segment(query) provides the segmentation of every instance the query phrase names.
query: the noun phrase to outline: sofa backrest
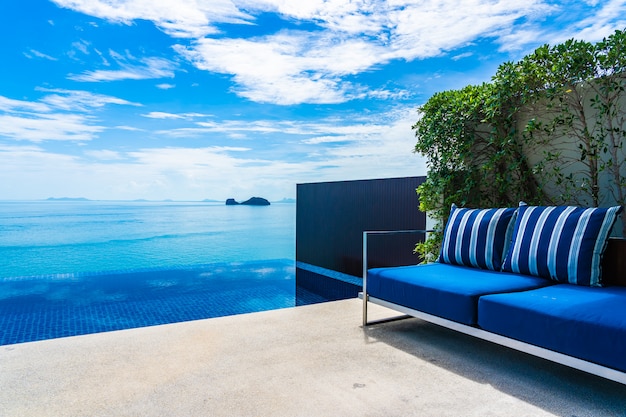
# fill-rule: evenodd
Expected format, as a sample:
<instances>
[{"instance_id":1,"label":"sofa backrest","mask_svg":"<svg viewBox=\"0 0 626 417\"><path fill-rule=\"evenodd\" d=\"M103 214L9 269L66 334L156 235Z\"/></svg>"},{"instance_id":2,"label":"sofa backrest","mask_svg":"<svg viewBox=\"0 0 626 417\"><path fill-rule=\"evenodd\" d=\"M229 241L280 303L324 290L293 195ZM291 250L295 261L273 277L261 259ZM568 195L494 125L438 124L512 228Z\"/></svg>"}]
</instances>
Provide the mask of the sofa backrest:
<instances>
[{"instance_id":1,"label":"sofa backrest","mask_svg":"<svg viewBox=\"0 0 626 417\"><path fill-rule=\"evenodd\" d=\"M626 286L626 239L616 238L609 238L607 247L603 257L602 282L606 285L615 285Z\"/></svg>"}]
</instances>

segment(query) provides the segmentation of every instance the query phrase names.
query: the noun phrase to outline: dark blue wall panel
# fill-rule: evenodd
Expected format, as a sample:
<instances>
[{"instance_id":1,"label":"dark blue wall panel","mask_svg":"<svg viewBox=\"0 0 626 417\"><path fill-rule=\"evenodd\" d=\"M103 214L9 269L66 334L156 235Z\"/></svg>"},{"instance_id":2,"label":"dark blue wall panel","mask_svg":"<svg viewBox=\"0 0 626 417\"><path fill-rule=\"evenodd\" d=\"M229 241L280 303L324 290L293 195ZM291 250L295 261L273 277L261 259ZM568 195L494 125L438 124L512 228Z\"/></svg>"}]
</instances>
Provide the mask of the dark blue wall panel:
<instances>
[{"instance_id":1,"label":"dark blue wall panel","mask_svg":"<svg viewBox=\"0 0 626 417\"><path fill-rule=\"evenodd\" d=\"M362 232L366 230L390 230L425 229L426 220L425 215L419 211L419 202L416 189L426 177L408 177L384 179L297 184L296 242L296 260L329 269L356 276L362 276ZM423 239L423 235L412 234L387 237L380 236L370 237L370 250L368 256L370 267L415 264L420 261L413 251L416 242Z\"/></svg>"}]
</instances>

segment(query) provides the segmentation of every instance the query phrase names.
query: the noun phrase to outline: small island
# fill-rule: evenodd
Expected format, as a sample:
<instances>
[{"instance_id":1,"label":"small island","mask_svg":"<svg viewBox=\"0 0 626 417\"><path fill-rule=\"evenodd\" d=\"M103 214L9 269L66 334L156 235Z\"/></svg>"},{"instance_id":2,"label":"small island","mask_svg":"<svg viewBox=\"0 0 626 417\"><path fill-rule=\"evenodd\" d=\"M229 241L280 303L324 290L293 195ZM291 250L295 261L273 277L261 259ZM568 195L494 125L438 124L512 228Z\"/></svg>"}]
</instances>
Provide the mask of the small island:
<instances>
[{"instance_id":1,"label":"small island","mask_svg":"<svg viewBox=\"0 0 626 417\"><path fill-rule=\"evenodd\" d=\"M225 204L230 206L231 205L241 205L262 206L268 206L271 204L270 203L267 199L259 197L253 197L241 203L237 202L235 199L231 198L227 199Z\"/></svg>"},{"instance_id":2,"label":"small island","mask_svg":"<svg viewBox=\"0 0 626 417\"><path fill-rule=\"evenodd\" d=\"M81 197L77 198L65 197L58 198L54 197L50 197L45 200L47 201L54 201L71 202L75 202L90 201L89 199Z\"/></svg>"}]
</instances>

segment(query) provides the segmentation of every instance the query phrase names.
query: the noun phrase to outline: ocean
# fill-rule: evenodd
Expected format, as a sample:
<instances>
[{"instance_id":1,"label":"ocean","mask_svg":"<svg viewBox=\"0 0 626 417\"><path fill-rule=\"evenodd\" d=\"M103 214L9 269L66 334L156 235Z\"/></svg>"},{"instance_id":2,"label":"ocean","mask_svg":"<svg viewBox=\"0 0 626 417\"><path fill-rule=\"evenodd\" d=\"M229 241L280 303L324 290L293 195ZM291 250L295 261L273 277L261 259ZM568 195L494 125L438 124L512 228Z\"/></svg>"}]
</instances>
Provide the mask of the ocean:
<instances>
[{"instance_id":1,"label":"ocean","mask_svg":"<svg viewBox=\"0 0 626 417\"><path fill-rule=\"evenodd\" d=\"M163 269L206 264L281 259L295 260L295 204L277 203L267 206L227 206L223 203L185 202L112 202L90 201L45 201L11 202L0 202L0 278L101 272L106 271L131 271L149 268Z\"/></svg>"}]
</instances>

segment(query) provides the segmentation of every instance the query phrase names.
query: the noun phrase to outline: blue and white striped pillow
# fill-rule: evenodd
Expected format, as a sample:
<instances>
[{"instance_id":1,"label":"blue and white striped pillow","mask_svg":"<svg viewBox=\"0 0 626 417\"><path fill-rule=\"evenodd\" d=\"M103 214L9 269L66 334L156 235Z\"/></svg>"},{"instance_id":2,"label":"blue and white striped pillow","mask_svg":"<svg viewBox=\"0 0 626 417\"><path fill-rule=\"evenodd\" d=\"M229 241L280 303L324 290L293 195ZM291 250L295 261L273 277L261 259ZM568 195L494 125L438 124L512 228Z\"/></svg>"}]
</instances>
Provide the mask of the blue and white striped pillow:
<instances>
[{"instance_id":1,"label":"blue and white striped pillow","mask_svg":"<svg viewBox=\"0 0 626 417\"><path fill-rule=\"evenodd\" d=\"M511 246L503 265L503 271L513 272L542 277L565 283L592 286L601 286L601 260L609 235L617 216L622 211L620 206L608 208L584 208L568 206L548 207L520 206L515 224Z\"/></svg>"},{"instance_id":2,"label":"blue and white striped pillow","mask_svg":"<svg viewBox=\"0 0 626 417\"><path fill-rule=\"evenodd\" d=\"M442 246L438 262L476 267L484 269L500 270L505 246L510 241L511 221L516 209L512 208L474 209L458 208L453 203L449 219L444 230Z\"/></svg>"}]
</instances>

